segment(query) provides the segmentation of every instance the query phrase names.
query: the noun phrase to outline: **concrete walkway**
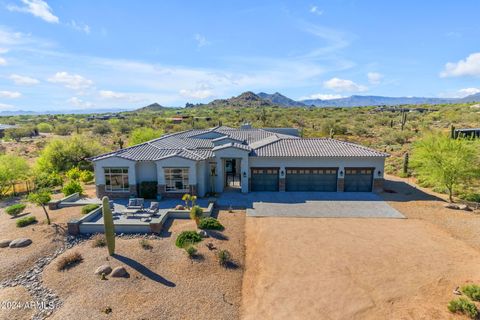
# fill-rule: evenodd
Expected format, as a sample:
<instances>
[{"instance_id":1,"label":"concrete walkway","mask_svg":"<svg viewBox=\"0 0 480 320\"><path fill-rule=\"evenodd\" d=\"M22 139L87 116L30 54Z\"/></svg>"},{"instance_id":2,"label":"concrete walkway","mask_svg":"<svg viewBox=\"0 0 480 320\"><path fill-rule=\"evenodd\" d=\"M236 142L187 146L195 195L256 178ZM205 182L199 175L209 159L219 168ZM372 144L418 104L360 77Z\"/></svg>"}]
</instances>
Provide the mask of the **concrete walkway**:
<instances>
[{"instance_id":1,"label":"concrete walkway","mask_svg":"<svg viewBox=\"0 0 480 320\"><path fill-rule=\"evenodd\" d=\"M228 207L243 207L247 209L247 215L257 217L314 217L337 218L405 218L401 213L391 207L377 195L373 193L302 192L255 192L247 194L233 193L223 193L217 201L217 205Z\"/></svg>"}]
</instances>

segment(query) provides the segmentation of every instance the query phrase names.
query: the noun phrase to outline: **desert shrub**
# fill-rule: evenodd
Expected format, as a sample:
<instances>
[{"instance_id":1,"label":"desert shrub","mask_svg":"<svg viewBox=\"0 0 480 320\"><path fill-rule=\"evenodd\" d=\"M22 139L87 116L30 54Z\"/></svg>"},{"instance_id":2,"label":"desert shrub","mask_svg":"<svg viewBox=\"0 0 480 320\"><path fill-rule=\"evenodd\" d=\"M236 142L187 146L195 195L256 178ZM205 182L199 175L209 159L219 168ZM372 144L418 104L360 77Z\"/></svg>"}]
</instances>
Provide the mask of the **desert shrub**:
<instances>
[{"instance_id":1,"label":"desert shrub","mask_svg":"<svg viewBox=\"0 0 480 320\"><path fill-rule=\"evenodd\" d=\"M49 173L49 172L48 172L43 171L36 173L34 177L34 181L35 187L40 189L45 188L51 188L55 187L60 186L63 184L63 179L58 173L54 172Z\"/></svg>"},{"instance_id":2,"label":"desert shrub","mask_svg":"<svg viewBox=\"0 0 480 320\"><path fill-rule=\"evenodd\" d=\"M73 131L73 127L69 125L65 124L59 124L61 125L57 125L54 129L53 132L58 135L65 136L70 135Z\"/></svg>"},{"instance_id":3,"label":"desert shrub","mask_svg":"<svg viewBox=\"0 0 480 320\"><path fill-rule=\"evenodd\" d=\"M25 217L20 219L16 221L16 226L20 228L23 227L30 225L37 222L37 221L36 217L32 216L28 216L30 217Z\"/></svg>"},{"instance_id":4,"label":"desert shrub","mask_svg":"<svg viewBox=\"0 0 480 320\"><path fill-rule=\"evenodd\" d=\"M460 194L459 197L464 200L474 202L480 202L480 193L462 193L464 194Z\"/></svg>"},{"instance_id":5,"label":"desert shrub","mask_svg":"<svg viewBox=\"0 0 480 320\"><path fill-rule=\"evenodd\" d=\"M44 133L49 133L53 131L53 127L52 125L48 123L42 122L37 125L38 131Z\"/></svg>"},{"instance_id":6,"label":"desert shrub","mask_svg":"<svg viewBox=\"0 0 480 320\"><path fill-rule=\"evenodd\" d=\"M208 217L200 219L199 227L200 229L213 230L223 230L224 228L224 226L216 219L212 217Z\"/></svg>"},{"instance_id":7,"label":"desert shrub","mask_svg":"<svg viewBox=\"0 0 480 320\"><path fill-rule=\"evenodd\" d=\"M201 236L194 231L182 231L184 232L180 233L176 240L176 246L180 248L184 248L189 244L193 244L201 241L202 240Z\"/></svg>"},{"instance_id":8,"label":"desert shrub","mask_svg":"<svg viewBox=\"0 0 480 320\"><path fill-rule=\"evenodd\" d=\"M106 245L106 239L104 235L102 234L96 234L91 238L93 242L92 243L92 247L105 247Z\"/></svg>"},{"instance_id":9,"label":"desert shrub","mask_svg":"<svg viewBox=\"0 0 480 320\"><path fill-rule=\"evenodd\" d=\"M74 167L72 168L65 173L66 177L71 180L79 180L82 172L78 167Z\"/></svg>"},{"instance_id":10,"label":"desert shrub","mask_svg":"<svg viewBox=\"0 0 480 320\"><path fill-rule=\"evenodd\" d=\"M82 181L84 183L88 183L93 181L94 180L94 176L93 172L86 170L82 170L80 174L80 181Z\"/></svg>"},{"instance_id":11,"label":"desert shrub","mask_svg":"<svg viewBox=\"0 0 480 320\"><path fill-rule=\"evenodd\" d=\"M217 257L220 265L226 267L231 262L232 256L231 258L231 254L228 250L222 249L224 250L220 250L217 254Z\"/></svg>"},{"instance_id":12,"label":"desert shrub","mask_svg":"<svg viewBox=\"0 0 480 320\"><path fill-rule=\"evenodd\" d=\"M145 250L151 250L153 247L148 240L144 239L141 239L139 242L141 247Z\"/></svg>"},{"instance_id":13,"label":"desert shrub","mask_svg":"<svg viewBox=\"0 0 480 320\"><path fill-rule=\"evenodd\" d=\"M462 286L461 291L472 300L476 301L480 301L480 286L479 286L475 284L471 284L471 285Z\"/></svg>"},{"instance_id":14,"label":"desert shrub","mask_svg":"<svg viewBox=\"0 0 480 320\"><path fill-rule=\"evenodd\" d=\"M90 204L83 206L81 210L82 215L83 214L87 214L96 209L99 208L100 205L98 204Z\"/></svg>"},{"instance_id":15,"label":"desert shrub","mask_svg":"<svg viewBox=\"0 0 480 320\"><path fill-rule=\"evenodd\" d=\"M78 192L78 193L82 194L83 192L83 188L79 182L80 181L72 180L63 186L62 191L66 197L67 196L68 196Z\"/></svg>"},{"instance_id":16,"label":"desert shrub","mask_svg":"<svg viewBox=\"0 0 480 320\"><path fill-rule=\"evenodd\" d=\"M187 246L186 244L185 250L189 258L194 258L197 252L197 249L192 244L188 244Z\"/></svg>"},{"instance_id":17,"label":"desert shrub","mask_svg":"<svg viewBox=\"0 0 480 320\"><path fill-rule=\"evenodd\" d=\"M457 299L451 300L448 305L448 310L453 313L460 313L468 315L470 318L474 319L476 318L478 314L478 310L474 303L464 298L459 298Z\"/></svg>"},{"instance_id":18,"label":"desert shrub","mask_svg":"<svg viewBox=\"0 0 480 320\"><path fill-rule=\"evenodd\" d=\"M93 127L92 132L95 134L101 135L105 135L111 133L112 131L111 126L105 123L101 123L103 124L98 124Z\"/></svg>"},{"instance_id":19,"label":"desert shrub","mask_svg":"<svg viewBox=\"0 0 480 320\"><path fill-rule=\"evenodd\" d=\"M23 212L25 210L26 206L25 204L19 203L20 204L15 204L8 207L5 210L6 213L12 216L16 216Z\"/></svg>"},{"instance_id":20,"label":"desert shrub","mask_svg":"<svg viewBox=\"0 0 480 320\"><path fill-rule=\"evenodd\" d=\"M60 271L64 271L69 269L82 262L83 261L83 257L82 256L79 252L70 252L72 253L63 254L65 255L61 256L57 263L57 270Z\"/></svg>"},{"instance_id":21,"label":"desert shrub","mask_svg":"<svg viewBox=\"0 0 480 320\"><path fill-rule=\"evenodd\" d=\"M148 199L155 199L157 195L157 181L142 181L140 185L140 193L141 197Z\"/></svg>"},{"instance_id":22,"label":"desert shrub","mask_svg":"<svg viewBox=\"0 0 480 320\"><path fill-rule=\"evenodd\" d=\"M146 127L144 128L138 128L132 131L129 140L129 145L134 145L142 143L159 137L163 134L163 132L159 130L155 130L151 128Z\"/></svg>"}]
</instances>

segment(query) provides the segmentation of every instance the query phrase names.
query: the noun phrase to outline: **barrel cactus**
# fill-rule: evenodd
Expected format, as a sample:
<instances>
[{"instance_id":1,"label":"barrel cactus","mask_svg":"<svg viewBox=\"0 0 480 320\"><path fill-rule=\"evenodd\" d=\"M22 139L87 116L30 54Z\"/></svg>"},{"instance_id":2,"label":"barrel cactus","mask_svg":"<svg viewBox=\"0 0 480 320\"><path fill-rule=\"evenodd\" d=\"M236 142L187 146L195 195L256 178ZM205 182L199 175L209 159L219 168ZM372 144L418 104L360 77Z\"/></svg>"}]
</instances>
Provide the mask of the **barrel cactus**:
<instances>
[{"instance_id":1,"label":"barrel cactus","mask_svg":"<svg viewBox=\"0 0 480 320\"><path fill-rule=\"evenodd\" d=\"M109 203L109 198L105 196L102 200L102 209L104 222L105 236L107 244L109 255L114 255L115 251L115 231L112 213Z\"/></svg>"}]
</instances>

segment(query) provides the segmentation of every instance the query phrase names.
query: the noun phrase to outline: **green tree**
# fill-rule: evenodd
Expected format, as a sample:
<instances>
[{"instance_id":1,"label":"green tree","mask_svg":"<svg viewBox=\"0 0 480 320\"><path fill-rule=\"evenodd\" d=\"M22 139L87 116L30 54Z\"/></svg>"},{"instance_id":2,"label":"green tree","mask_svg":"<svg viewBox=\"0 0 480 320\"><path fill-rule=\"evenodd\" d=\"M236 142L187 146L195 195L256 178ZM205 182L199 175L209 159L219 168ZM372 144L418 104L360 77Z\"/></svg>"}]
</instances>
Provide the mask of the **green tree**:
<instances>
[{"instance_id":1,"label":"green tree","mask_svg":"<svg viewBox=\"0 0 480 320\"><path fill-rule=\"evenodd\" d=\"M426 136L422 139L414 143L411 163L418 177L435 185L442 186L446 188L448 192L450 202L453 202L453 196L454 190L459 184L467 182L473 178L479 176L479 160L478 149L473 141L462 139L453 139L441 134L431 134Z\"/></svg>"},{"instance_id":2,"label":"green tree","mask_svg":"<svg viewBox=\"0 0 480 320\"><path fill-rule=\"evenodd\" d=\"M27 198L28 201L38 206L41 206L43 209L47 219L47 224L50 225L51 223L50 219L46 206L51 200L51 191L47 189L42 189L35 192L30 193Z\"/></svg>"},{"instance_id":3,"label":"green tree","mask_svg":"<svg viewBox=\"0 0 480 320\"><path fill-rule=\"evenodd\" d=\"M159 137L164 133L160 130L156 130L149 128L138 128L134 130L133 130L131 134L129 139L129 143L130 145L134 145L142 143Z\"/></svg>"},{"instance_id":4,"label":"green tree","mask_svg":"<svg viewBox=\"0 0 480 320\"><path fill-rule=\"evenodd\" d=\"M27 177L30 169L25 159L14 155L0 155L0 196L4 196L10 188L14 188L15 183ZM15 189L12 190L15 192Z\"/></svg>"},{"instance_id":5,"label":"green tree","mask_svg":"<svg viewBox=\"0 0 480 320\"><path fill-rule=\"evenodd\" d=\"M51 172L65 172L74 167L77 167L83 170L91 170L92 166L88 158L99 154L105 151L97 142L91 139L87 139L78 135L76 135L66 139L56 139L47 144L47 145L41 153L37 163L38 168L40 171Z\"/></svg>"}]
</instances>

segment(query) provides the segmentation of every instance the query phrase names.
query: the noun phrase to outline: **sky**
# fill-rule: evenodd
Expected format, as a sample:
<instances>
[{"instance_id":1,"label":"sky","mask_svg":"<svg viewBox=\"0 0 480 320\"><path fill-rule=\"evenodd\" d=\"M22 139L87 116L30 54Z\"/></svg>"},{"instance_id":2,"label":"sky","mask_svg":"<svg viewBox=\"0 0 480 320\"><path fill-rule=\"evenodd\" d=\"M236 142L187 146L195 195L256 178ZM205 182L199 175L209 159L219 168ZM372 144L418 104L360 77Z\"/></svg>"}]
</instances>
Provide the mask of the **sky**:
<instances>
[{"instance_id":1,"label":"sky","mask_svg":"<svg viewBox=\"0 0 480 320\"><path fill-rule=\"evenodd\" d=\"M0 110L20 110L47 111L109 108L136 108L155 102L168 106L184 106L187 102L198 103L234 96L246 91L274 93L279 92L293 99L321 98L328 99L356 95L461 97L480 91L480 24L478 20L480 0L434 1L329 0L325 1L122 1L91 0L73 1L33 0L0 0Z\"/></svg>"}]
</instances>

